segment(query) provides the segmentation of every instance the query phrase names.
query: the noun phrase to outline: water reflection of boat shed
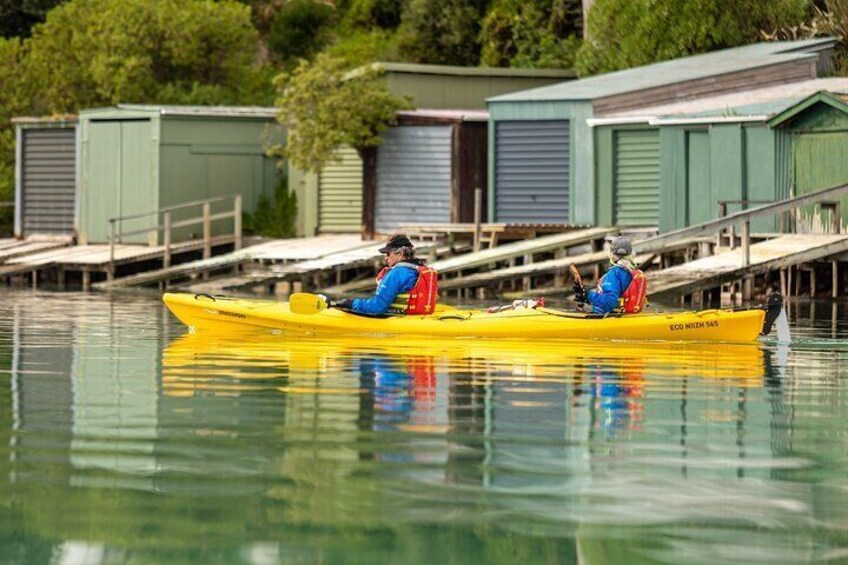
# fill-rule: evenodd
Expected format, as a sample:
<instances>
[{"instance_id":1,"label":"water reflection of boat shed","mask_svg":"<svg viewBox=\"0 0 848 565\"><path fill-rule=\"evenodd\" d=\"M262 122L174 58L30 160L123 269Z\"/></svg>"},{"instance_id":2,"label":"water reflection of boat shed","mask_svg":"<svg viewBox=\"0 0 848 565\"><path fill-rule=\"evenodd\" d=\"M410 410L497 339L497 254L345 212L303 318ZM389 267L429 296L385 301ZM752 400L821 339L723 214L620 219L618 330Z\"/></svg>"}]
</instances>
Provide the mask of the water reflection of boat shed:
<instances>
[{"instance_id":1,"label":"water reflection of boat shed","mask_svg":"<svg viewBox=\"0 0 848 565\"><path fill-rule=\"evenodd\" d=\"M611 222L620 225L668 225L674 211L660 195L660 130L655 125L619 123L594 140L588 120L662 104L808 80L829 73L833 39L828 38L804 41L763 43L678 59L488 99L490 117L489 188L489 221L600 223ZM696 136L694 143L705 141Z\"/></svg>"}]
</instances>

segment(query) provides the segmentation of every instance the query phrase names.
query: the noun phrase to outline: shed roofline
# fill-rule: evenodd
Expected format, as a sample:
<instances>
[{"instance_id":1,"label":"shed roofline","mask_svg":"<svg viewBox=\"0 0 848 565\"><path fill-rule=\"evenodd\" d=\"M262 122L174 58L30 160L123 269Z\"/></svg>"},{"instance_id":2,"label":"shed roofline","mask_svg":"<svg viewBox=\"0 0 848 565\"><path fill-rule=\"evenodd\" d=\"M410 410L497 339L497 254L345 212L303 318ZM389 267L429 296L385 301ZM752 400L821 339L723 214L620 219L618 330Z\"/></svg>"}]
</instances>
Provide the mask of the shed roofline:
<instances>
[{"instance_id":1,"label":"shed roofline","mask_svg":"<svg viewBox=\"0 0 848 565\"><path fill-rule=\"evenodd\" d=\"M779 127L805 111L816 104L823 103L847 114L848 114L848 105L838 97L827 91L820 91L811 95L794 105L780 113L772 117L767 123L772 128Z\"/></svg>"},{"instance_id":2,"label":"shed roofline","mask_svg":"<svg viewBox=\"0 0 848 565\"><path fill-rule=\"evenodd\" d=\"M507 78L511 77L532 78L576 78L577 74L573 69L526 69L483 67L471 67L384 62L375 62L365 66L380 71L402 73L459 76L485 76Z\"/></svg>"},{"instance_id":3,"label":"shed roofline","mask_svg":"<svg viewBox=\"0 0 848 565\"><path fill-rule=\"evenodd\" d=\"M761 123L767 121L770 116L761 114L759 115L735 116L712 116L692 117L664 118L660 117L651 119L649 123L656 126L669 125L723 124L730 123Z\"/></svg>"}]
</instances>

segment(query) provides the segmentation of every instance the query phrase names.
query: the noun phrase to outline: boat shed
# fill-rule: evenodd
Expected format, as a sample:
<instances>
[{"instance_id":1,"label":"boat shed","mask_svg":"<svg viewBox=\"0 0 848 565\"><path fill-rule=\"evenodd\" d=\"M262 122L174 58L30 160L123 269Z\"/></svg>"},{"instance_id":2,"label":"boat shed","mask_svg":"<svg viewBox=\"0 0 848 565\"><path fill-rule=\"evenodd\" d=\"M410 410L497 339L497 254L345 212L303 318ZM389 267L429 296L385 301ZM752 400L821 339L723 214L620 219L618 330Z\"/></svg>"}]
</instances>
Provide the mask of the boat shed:
<instances>
[{"instance_id":1,"label":"boat shed","mask_svg":"<svg viewBox=\"0 0 848 565\"><path fill-rule=\"evenodd\" d=\"M790 184L793 190L793 196L798 196L823 189L848 183L848 83L840 89L817 92L789 107L780 113L771 117L768 123L776 132L789 138L791 150ZM816 217L816 210L802 210L796 228L800 231L820 228L816 224L823 220ZM839 224L844 224L844 219L848 217L848 198L840 198Z\"/></svg>"},{"instance_id":2,"label":"boat shed","mask_svg":"<svg viewBox=\"0 0 848 565\"><path fill-rule=\"evenodd\" d=\"M479 110L416 110L398 112L397 124L384 133L382 144L368 153L364 162L363 222L365 238L374 237L375 233L387 234L395 232L400 225L409 224L469 223L474 221L475 188L486 189L487 112Z\"/></svg>"},{"instance_id":3,"label":"boat shed","mask_svg":"<svg viewBox=\"0 0 848 565\"><path fill-rule=\"evenodd\" d=\"M792 156L798 145L788 130L770 127L772 118L812 97L834 97L819 91L848 91L848 78L821 78L689 101L656 106L588 120L595 131L597 152L596 171L598 199L598 219L601 224L631 225L626 220L645 210L647 202L661 232L716 219L723 212L728 213L795 195L792 186L798 186L798 164ZM642 168L632 167L634 150L621 142L638 135L652 139L638 146L639 156L643 157ZM779 228L777 218L761 218L754 221L754 230L775 231ZM823 183L808 183L812 191L839 183L826 184L828 179ZM651 150L652 167L644 166L644 158Z\"/></svg>"},{"instance_id":4,"label":"boat shed","mask_svg":"<svg viewBox=\"0 0 848 565\"><path fill-rule=\"evenodd\" d=\"M34 118L22 117L13 119L16 135L15 210L14 233L16 237L71 237L75 236L77 195L77 116L60 116L45 118Z\"/></svg>"},{"instance_id":5,"label":"boat shed","mask_svg":"<svg viewBox=\"0 0 848 565\"><path fill-rule=\"evenodd\" d=\"M460 110L485 110L487 97L573 80L576 75L572 70L483 68L397 63L374 63L373 66L380 70L389 89L395 95L408 96L416 108ZM319 233L359 233L365 231L363 215L363 162L354 149L346 147L337 151L337 161L330 163L318 174L308 173L289 166L289 185L296 193L298 205L298 234L310 236Z\"/></svg>"},{"instance_id":6,"label":"boat shed","mask_svg":"<svg viewBox=\"0 0 848 565\"><path fill-rule=\"evenodd\" d=\"M651 224L659 219L660 140L658 128L634 122L596 139L587 120L652 106L813 79L830 73L833 38L801 41L761 43L673 60L521 92L489 98L489 219L498 222L564 222L593 224L613 221L636 225ZM598 190L596 179L596 156L604 160L603 168L621 167L611 176L623 206L611 213L605 210L611 203ZM618 160L610 160L609 153L620 155Z\"/></svg>"},{"instance_id":7,"label":"boat shed","mask_svg":"<svg viewBox=\"0 0 848 565\"><path fill-rule=\"evenodd\" d=\"M270 137L283 135L275 120L276 108L130 105L86 110L79 114L80 175L79 180L79 239L81 243L99 243L108 241L109 219L151 212L170 206L214 197L242 194L244 212L253 212L261 194L273 198L277 174L275 161L264 154ZM158 218L154 215L122 223L121 231L134 231L156 227ZM122 239L126 242L156 243L156 236L151 232L150 236L142 234ZM232 226L212 226L223 232L232 232ZM187 211L185 216L197 216L197 211Z\"/></svg>"}]
</instances>

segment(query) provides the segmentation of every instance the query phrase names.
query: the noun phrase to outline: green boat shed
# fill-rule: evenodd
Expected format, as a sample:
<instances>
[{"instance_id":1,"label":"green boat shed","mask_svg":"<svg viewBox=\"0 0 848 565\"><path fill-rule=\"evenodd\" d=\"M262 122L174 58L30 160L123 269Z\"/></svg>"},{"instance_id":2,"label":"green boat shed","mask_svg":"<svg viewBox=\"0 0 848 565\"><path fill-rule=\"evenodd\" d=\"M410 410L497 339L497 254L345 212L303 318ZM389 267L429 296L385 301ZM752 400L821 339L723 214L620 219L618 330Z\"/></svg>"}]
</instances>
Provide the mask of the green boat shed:
<instances>
[{"instance_id":1,"label":"green boat shed","mask_svg":"<svg viewBox=\"0 0 848 565\"><path fill-rule=\"evenodd\" d=\"M586 224L669 225L671 220L663 219L661 149L662 144L660 128L636 117L630 124L620 119L615 127L593 132L589 121L653 106L803 81L830 74L833 38L800 41L762 43L693 56L583 79L490 98L488 201L490 220L500 222L566 222ZM692 142L696 147L705 141L696 135Z\"/></svg>"},{"instance_id":2,"label":"green boat shed","mask_svg":"<svg viewBox=\"0 0 848 565\"><path fill-rule=\"evenodd\" d=\"M633 225L652 225L666 231L708 221L726 213L835 185L840 178L847 182L846 167L840 167L836 156L832 165L827 167L824 156L813 157L814 151L825 152L812 139L826 139L825 143L846 144L845 132L809 132L806 122L800 127L795 109L808 116L810 111L828 114L841 111L831 104L844 104L835 93L848 91L848 78L823 78L652 107L587 121L595 130L597 154L596 169L598 220L600 224ZM752 227L759 231L775 231L779 226L778 218L759 218ZM838 155L834 148L827 147L828 155ZM630 207L629 215L622 214L622 209Z\"/></svg>"},{"instance_id":3,"label":"green boat shed","mask_svg":"<svg viewBox=\"0 0 848 565\"><path fill-rule=\"evenodd\" d=\"M383 74L383 78L392 94L409 97L416 108L431 110L485 110L487 97L563 82L576 78L572 70L482 68L396 63L373 63ZM317 233L363 233L363 165L360 157L353 148L345 147L337 152L337 161L329 164L318 174L305 173L289 165L289 188L295 191L298 204L298 235L313 235Z\"/></svg>"},{"instance_id":4,"label":"green boat shed","mask_svg":"<svg viewBox=\"0 0 848 565\"><path fill-rule=\"evenodd\" d=\"M109 240L109 219L151 212L170 206L214 197L242 194L244 212L253 212L260 195L273 196L277 175L275 160L267 157L264 152L270 137L284 136L275 121L276 108L119 105L115 107L83 110L79 115L78 239L80 243L101 243ZM120 229L124 232L153 228L158 224L157 216L149 216L141 219L123 222ZM122 238L123 242L158 243L163 234L149 233ZM213 226L213 233L231 233L232 226ZM198 210L187 210L182 216L199 216ZM185 219L175 212L174 221Z\"/></svg>"}]
</instances>

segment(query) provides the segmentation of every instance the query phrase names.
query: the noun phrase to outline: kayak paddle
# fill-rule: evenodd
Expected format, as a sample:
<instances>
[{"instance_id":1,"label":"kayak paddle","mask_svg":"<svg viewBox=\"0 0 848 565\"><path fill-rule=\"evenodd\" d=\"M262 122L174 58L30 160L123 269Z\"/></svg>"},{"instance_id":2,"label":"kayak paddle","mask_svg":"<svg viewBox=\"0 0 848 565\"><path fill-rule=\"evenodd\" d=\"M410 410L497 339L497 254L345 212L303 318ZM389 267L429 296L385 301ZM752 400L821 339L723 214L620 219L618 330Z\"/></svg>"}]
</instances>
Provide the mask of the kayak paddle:
<instances>
[{"instance_id":1,"label":"kayak paddle","mask_svg":"<svg viewBox=\"0 0 848 565\"><path fill-rule=\"evenodd\" d=\"M324 310L332 306L332 303L328 303L327 299L319 295L310 293L294 293L290 295L289 303L291 312L296 314L307 315L315 314Z\"/></svg>"},{"instance_id":2,"label":"kayak paddle","mask_svg":"<svg viewBox=\"0 0 848 565\"><path fill-rule=\"evenodd\" d=\"M583 284L582 278L579 271L575 265L571 264L569 267L570 271L576 282L582 286Z\"/></svg>"}]
</instances>

